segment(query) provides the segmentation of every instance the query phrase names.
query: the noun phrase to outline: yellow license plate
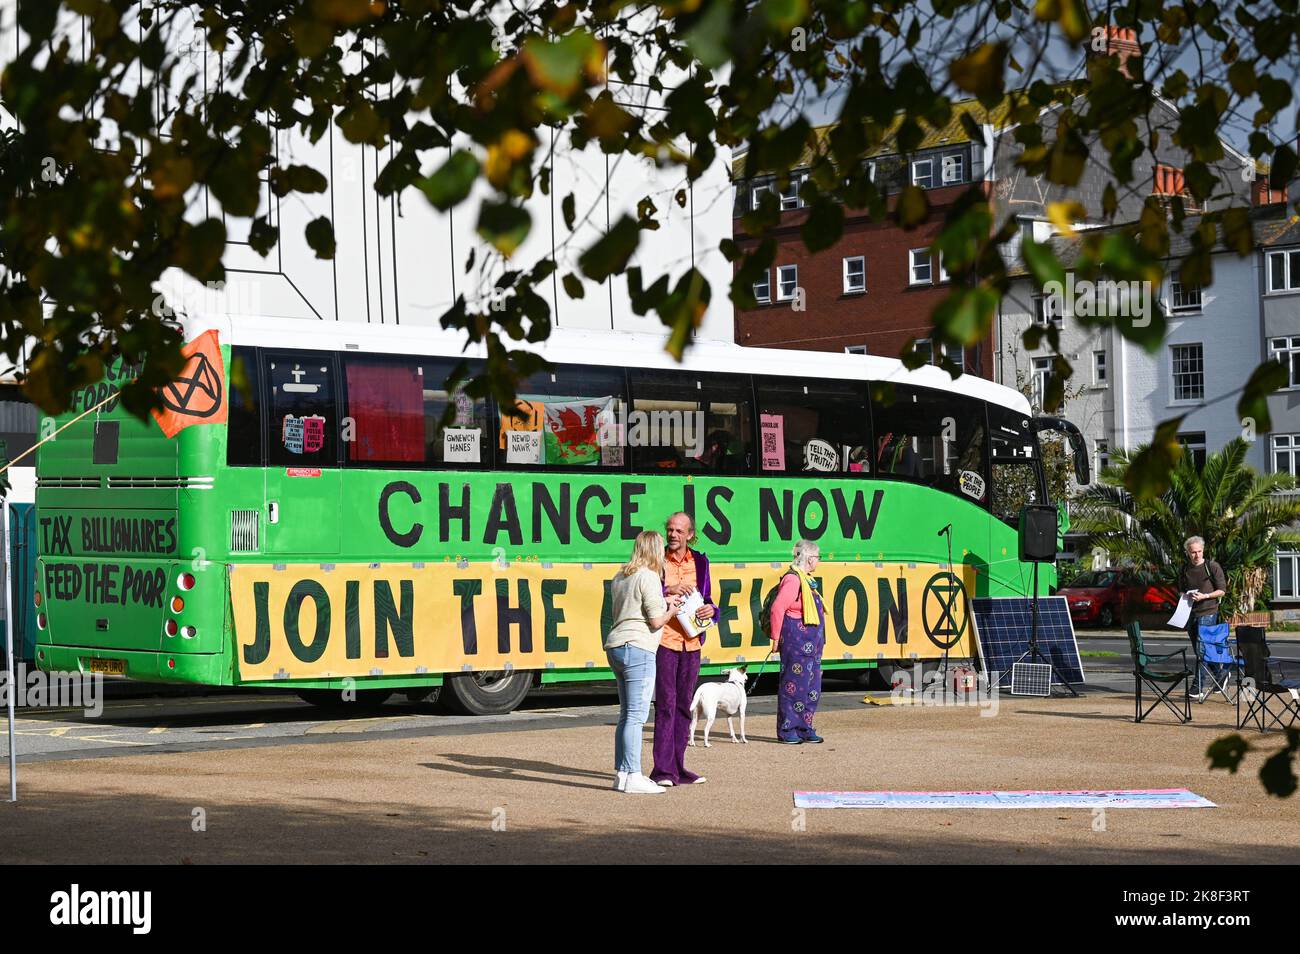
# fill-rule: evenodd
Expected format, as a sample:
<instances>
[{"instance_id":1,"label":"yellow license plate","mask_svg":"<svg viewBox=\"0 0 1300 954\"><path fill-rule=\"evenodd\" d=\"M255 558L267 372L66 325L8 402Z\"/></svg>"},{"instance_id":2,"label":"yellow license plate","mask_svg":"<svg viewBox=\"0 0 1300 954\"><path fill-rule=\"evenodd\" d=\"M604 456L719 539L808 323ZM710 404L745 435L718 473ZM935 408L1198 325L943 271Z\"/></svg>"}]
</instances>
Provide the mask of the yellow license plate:
<instances>
[{"instance_id":1,"label":"yellow license plate","mask_svg":"<svg viewBox=\"0 0 1300 954\"><path fill-rule=\"evenodd\" d=\"M125 675L125 661L120 659L100 658L83 659L87 672L121 676Z\"/></svg>"}]
</instances>

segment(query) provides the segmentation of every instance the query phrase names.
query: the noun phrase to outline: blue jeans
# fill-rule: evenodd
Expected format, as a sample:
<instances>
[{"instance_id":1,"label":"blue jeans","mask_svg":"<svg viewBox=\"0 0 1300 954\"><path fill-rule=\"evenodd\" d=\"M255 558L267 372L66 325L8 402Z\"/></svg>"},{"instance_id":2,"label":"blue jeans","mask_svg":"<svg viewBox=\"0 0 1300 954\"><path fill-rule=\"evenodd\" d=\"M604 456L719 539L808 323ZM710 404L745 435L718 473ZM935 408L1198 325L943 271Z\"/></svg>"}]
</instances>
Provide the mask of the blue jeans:
<instances>
[{"instance_id":1,"label":"blue jeans","mask_svg":"<svg viewBox=\"0 0 1300 954\"><path fill-rule=\"evenodd\" d=\"M616 678L620 705L619 716L615 738L615 771L637 774L641 773L641 754L643 727L648 717L655 684L656 668L656 653L626 644L618 647L607 649L607 658Z\"/></svg>"},{"instance_id":2,"label":"blue jeans","mask_svg":"<svg viewBox=\"0 0 1300 954\"><path fill-rule=\"evenodd\" d=\"M1187 632L1194 651L1195 661L1195 674L1191 691L1198 694L1203 690L1203 670L1220 679L1227 667L1220 663L1201 663L1201 650L1199 636L1199 629L1201 625L1211 626L1217 624L1218 620L1217 612L1197 617L1191 617L1187 624Z\"/></svg>"}]
</instances>

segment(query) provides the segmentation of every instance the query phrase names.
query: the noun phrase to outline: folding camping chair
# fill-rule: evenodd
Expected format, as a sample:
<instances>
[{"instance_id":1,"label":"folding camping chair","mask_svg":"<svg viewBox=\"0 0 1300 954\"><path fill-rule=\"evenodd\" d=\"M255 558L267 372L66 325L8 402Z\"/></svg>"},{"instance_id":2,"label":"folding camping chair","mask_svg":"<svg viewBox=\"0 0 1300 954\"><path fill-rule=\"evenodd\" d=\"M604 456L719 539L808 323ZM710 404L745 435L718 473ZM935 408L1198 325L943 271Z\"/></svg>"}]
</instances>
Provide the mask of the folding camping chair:
<instances>
[{"instance_id":1,"label":"folding camping chair","mask_svg":"<svg viewBox=\"0 0 1300 954\"><path fill-rule=\"evenodd\" d=\"M1288 665L1294 665L1294 661L1272 659L1262 628L1243 626L1237 628L1237 641L1243 664L1242 669L1243 676L1237 694L1237 728L1243 728L1249 720L1262 732L1268 731L1273 725L1286 729L1300 719L1300 678L1286 678L1283 670ZM1242 715L1241 706L1243 697L1247 704L1246 713Z\"/></svg>"},{"instance_id":2,"label":"folding camping chair","mask_svg":"<svg viewBox=\"0 0 1300 954\"><path fill-rule=\"evenodd\" d=\"M1198 697L1198 702L1202 702L1215 692L1221 694L1227 703L1233 704L1235 700L1227 692L1236 675L1239 683L1239 659L1230 644L1230 627L1226 622L1213 625L1202 625L1199 629L1199 654L1197 663L1200 668L1202 692Z\"/></svg>"},{"instance_id":3,"label":"folding camping chair","mask_svg":"<svg viewBox=\"0 0 1300 954\"><path fill-rule=\"evenodd\" d=\"M1177 716L1181 724L1191 722L1190 697L1190 681L1195 672L1187 664L1185 648L1165 655L1151 655L1145 650L1140 624L1135 621L1128 625L1127 629L1134 666L1135 690L1135 723L1141 723L1161 702ZM1155 695L1155 699L1147 709L1142 710L1142 692L1144 683ZM1184 690L1181 713L1170 696L1181 681ZM1168 664L1173 657L1180 657L1180 662Z\"/></svg>"}]
</instances>

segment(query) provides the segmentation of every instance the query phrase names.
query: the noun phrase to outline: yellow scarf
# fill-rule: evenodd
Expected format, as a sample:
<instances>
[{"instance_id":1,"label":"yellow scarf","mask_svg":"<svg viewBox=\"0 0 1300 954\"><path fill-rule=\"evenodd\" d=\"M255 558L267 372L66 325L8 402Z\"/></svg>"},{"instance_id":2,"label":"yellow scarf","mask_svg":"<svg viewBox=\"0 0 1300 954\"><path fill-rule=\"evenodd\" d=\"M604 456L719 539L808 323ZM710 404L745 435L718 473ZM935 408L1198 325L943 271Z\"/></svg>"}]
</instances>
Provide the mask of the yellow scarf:
<instances>
[{"instance_id":1,"label":"yellow scarf","mask_svg":"<svg viewBox=\"0 0 1300 954\"><path fill-rule=\"evenodd\" d=\"M819 622L819 616L813 594L813 586L810 578L803 570L792 564L790 568L791 572L796 573L799 579L802 602L803 622L805 626L816 626Z\"/></svg>"}]
</instances>

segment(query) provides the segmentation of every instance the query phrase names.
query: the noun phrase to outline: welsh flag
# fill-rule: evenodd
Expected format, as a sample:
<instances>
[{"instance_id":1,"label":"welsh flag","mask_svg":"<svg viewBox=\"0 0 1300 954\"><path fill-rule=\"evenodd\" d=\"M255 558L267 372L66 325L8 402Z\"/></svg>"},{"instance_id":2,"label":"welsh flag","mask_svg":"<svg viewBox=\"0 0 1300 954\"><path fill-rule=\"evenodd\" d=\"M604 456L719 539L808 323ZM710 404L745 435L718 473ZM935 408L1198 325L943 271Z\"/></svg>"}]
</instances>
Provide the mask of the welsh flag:
<instances>
[{"instance_id":1,"label":"welsh flag","mask_svg":"<svg viewBox=\"0 0 1300 954\"><path fill-rule=\"evenodd\" d=\"M559 403L547 402L545 406L544 436L546 464L580 465L598 462L600 458L599 434L601 421L605 415L613 416L614 402L612 396Z\"/></svg>"}]
</instances>

